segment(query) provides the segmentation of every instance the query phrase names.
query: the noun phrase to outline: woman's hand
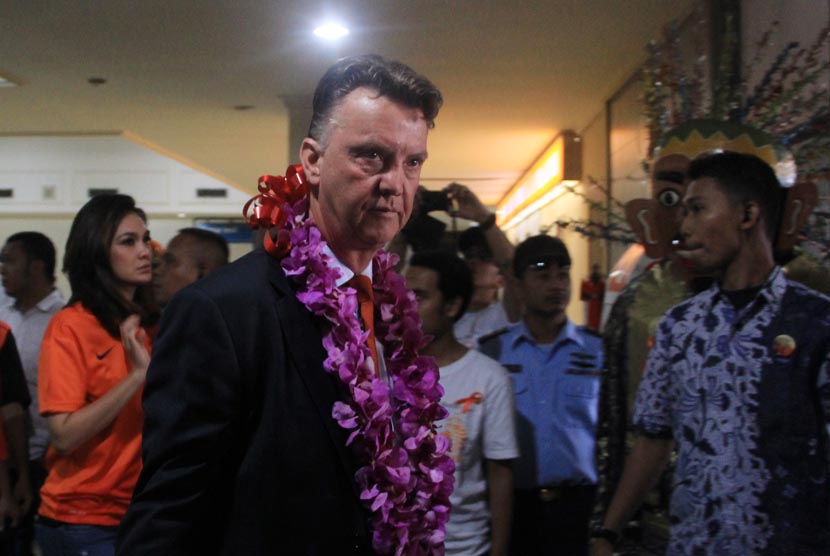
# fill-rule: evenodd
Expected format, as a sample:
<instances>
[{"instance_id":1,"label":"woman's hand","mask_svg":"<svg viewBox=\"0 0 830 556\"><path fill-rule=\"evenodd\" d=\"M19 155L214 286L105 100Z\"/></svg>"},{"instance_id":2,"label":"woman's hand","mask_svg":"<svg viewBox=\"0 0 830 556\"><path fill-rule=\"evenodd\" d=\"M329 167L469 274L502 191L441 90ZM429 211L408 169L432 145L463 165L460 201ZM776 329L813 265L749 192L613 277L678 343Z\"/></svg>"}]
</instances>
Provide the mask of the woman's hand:
<instances>
[{"instance_id":1,"label":"woman's hand","mask_svg":"<svg viewBox=\"0 0 830 556\"><path fill-rule=\"evenodd\" d=\"M140 317L137 315L131 315L121 323L120 328L121 341L131 368L129 372L138 374L142 380L146 377L146 373L150 360L150 354L145 345L146 337L146 332L140 327Z\"/></svg>"},{"instance_id":2,"label":"woman's hand","mask_svg":"<svg viewBox=\"0 0 830 556\"><path fill-rule=\"evenodd\" d=\"M138 315L131 315L120 324L121 339L129 367L128 375L102 396L83 407L70 413L54 413L46 416L51 436L52 445L58 453L68 454L89 440L114 421L124 407L143 386L150 360L150 354L145 345L146 334L140 326L140 319Z\"/></svg>"}]
</instances>

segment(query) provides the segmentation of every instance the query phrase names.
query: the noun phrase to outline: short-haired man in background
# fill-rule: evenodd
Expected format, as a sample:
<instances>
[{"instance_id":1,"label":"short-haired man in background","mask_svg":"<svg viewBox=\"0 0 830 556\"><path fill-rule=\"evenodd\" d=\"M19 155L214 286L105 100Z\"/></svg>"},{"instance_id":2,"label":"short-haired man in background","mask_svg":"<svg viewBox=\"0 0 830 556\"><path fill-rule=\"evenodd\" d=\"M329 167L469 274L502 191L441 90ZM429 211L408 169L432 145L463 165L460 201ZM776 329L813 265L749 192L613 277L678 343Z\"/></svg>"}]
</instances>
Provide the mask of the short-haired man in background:
<instances>
[{"instance_id":1,"label":"short-haired man in background","mask_svg":"<svg viewBox=\"0 0 830 556\"><path fill-rule=\"evenodd\" d=\"M515 248L504 233L496 224L496 217L467 186L457 183L451 183L444 189L452 204L453 216L478 223L458 235L458 248L472 271L474 290L468 309L455 324L455 334L459 342L470 348L476 347L480 338L520 320L522 310L511 275L511 266Z\"/></svg>"},{"instance_id":2,"label":"short-haired man in background","mask_svg":"<svg viewBox=\"0 0 830 556\"><path fill-rule=\"evenodd\" d=\"M451 556L506 556L508 543L512 505L512 460L518 456L515 435L514 406L510 379L505 369L493 360L461 344L455 337L453 325L464 312L471 298L473 286L471 272L465 262L451 252L421 251L411 257L406 275L407 286L413 290L417 298L422 328L433 339L420 353L436 358L445 392L442 403L450 413L440 431L452 440L452 455L456 464L451 516L447 526L446 555Z\"/></svg>"},{"instance_id":3,"label":"short-haired man in background","mask_svg":"<svg viewBox=\"0 0 830 556\"><path fill-rule=\"evenodd\" d=\"M199 228L185 228L180 230L176 236L171 239L161 256L159 266L154 270L153 286L156 302L163 307L175 293L229 262L229 247L224 237L212 231Z\"/></svg>"},{"instance_id":4,"label":"short-haired man in background","mask_svg":"<svg viewBox=\"0 0 830 556\"><path fill-rule=\"evenodd\" d=\"M525 312L522 321L508 328L481 338L481 351L497 360L509 371L513 381L516 402L520 456L514 467L515 489L514 524L511 536L511 552L514 556L571 555L588 554L589 526L596 490L597 475L595 453L599 390L603 357L600 337L593 330L573 324L565 313L571 296L570 257L565 244L558 238L540 235L527 239L517 246L513 260L514 274Z\"/></svg>"},{"instance_id":5,"label":"short-haired man in background","mask_svg":"<svg viewBox=\"0 0 830 556\"><path fill-rule=\"evenodd\" d=\"M0 321L6 322L13 332L25 376L30 401L28 418L31 424L31 435L28 439L28 453L16 457L17 480L14 487L16 498L20 501L24 515L15 539L19 554L30 554L33 537L33 519L39 504L39 491L46 477L46 471L44 459L49 440L48 426L39 413L38 392L38 363L42 339L46 328L53 315L65 305L65 300L55 285L55 267L56 253L52 241L42 233L34 231L22 231L9 236L0 254L0 272L4 289L9 298L8 302L0 307ZM26 439L26 433L20 440L13 432L8 438L13 457L17 451L26 452L22 448ZM14 425L15 415L3 415Z\"/></svg>"},{"instance_id":6,"label":"short-haired man in background","mask_svg":"<svg viewBox=\"0 0 830 556\"><path fill-rule=\"evenodd\" d=\"M690 184L684 197L685 216L681 225L682 243L677 251L700 272L717 276L711 288L671 308L660 322L636 400L633 423L638 435L601 529L595 531L594 555L611 555L614 541L668 461L673 444L677 450L671 506L672 525L668 553L675 555L781 555L818 556L830 554L830 464L828 430L830 411L830 298L788 280L773 258L773 244L784 194L772 169L755 156L730 152L699 156L689 167Z\"/></svg>"}]
</instances>

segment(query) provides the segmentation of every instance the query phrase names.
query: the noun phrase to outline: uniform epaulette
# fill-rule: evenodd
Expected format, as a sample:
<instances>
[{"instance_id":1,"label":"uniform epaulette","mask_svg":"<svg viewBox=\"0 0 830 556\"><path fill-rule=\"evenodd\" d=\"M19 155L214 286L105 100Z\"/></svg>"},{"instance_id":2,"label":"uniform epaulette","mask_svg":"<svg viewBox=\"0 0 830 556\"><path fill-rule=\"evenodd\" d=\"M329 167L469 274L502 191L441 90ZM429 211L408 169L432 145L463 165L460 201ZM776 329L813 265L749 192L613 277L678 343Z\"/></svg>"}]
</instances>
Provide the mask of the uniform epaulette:
<instances>
[{"instance_id":1,"label":"uniform epaulette","mask_svg":"<svg viewBox=\"0 0 830 556\"><path fill-rule=\"evenodd\" d=\"M479 344L483 344L485 342L495 338L507 332L511 327L504 327L479 337L477 341Z\"/></svg>"}]
</instances>

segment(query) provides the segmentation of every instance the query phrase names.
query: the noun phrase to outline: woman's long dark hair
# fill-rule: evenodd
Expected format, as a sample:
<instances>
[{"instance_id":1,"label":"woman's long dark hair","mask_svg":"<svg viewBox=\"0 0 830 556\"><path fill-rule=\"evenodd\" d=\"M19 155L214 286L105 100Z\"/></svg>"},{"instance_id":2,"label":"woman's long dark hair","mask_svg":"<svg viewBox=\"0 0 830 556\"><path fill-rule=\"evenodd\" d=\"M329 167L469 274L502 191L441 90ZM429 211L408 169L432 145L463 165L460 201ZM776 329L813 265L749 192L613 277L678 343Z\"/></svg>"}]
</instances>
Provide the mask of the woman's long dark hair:
<instances>
[{"instance_id":1,"label":"woman's long dark hair","mask_svg":"<svg viewBox=\"0 0 830 556\"><path fill-rule=\"evenodd\" d=\"M130 314L139 314L144 325L151 320L152 292L149 284L138 287L133 300L125 300L119 292L118 281L113 273L110 260L111 245L118 227L124 217L132 213L146 221L146 214L136 206L133 197L121 194L101 194L90 199L81 209L74 218L67 241L63 262L63 271L68 277L72 292L69 304L79 302L94 315L111 336L120 338L119 325Z\"/></svg>"}]
</instances>

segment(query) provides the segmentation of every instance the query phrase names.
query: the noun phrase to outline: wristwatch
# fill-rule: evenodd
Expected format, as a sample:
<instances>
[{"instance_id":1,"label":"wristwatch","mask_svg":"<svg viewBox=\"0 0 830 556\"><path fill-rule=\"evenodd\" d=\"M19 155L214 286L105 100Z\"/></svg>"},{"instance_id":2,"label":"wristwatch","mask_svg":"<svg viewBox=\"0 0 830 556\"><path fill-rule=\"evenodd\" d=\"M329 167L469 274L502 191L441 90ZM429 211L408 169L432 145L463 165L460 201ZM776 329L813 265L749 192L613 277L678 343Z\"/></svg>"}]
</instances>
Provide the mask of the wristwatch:
<instances>
[{"instance_id":1,"label":"wristwatch","mask_svg":"<svg viewBox=\"0 0 830 556\"><path fill-rule=\"evenodd\" d=\"M591 537L597 539L603 539L613 546L617 544L621 539L621 534L618 532L611 529L600 526L594 527L591 532Z\"/></svg>"}]
</instances>

